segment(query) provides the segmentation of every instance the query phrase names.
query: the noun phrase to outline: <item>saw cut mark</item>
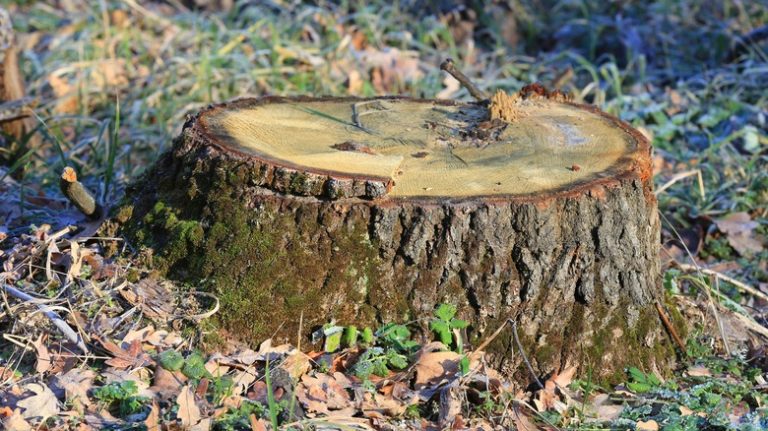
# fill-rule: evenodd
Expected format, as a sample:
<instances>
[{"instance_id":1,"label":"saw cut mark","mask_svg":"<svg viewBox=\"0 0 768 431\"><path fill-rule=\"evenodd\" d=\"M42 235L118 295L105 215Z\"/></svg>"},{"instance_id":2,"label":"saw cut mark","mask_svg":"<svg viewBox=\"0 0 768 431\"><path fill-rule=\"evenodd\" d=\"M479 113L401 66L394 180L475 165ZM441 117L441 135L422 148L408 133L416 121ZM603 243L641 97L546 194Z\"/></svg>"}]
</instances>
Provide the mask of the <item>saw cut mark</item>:
<instances>
[{"instance_id":1,"label":"saw cut mark","mask_svg":"<svg viewBox=\"0 0 768 431\"><path fill-rule=\"evenodd\" d=\"M436 102L386 98L356 101L312 99L286 102L277 101L209 112L204 119L208 131L215 140L275 165L301 172L346 178L390 178L395 184L387 190L387 196L398 197L418 196L457 197L496 195L526 195L563 189L571 184L608 176L624 168L633 159L637 143L617 122L578 106L531 95L526 98L519 95L505 96L513 109L514 122L488 119L489 109L479 104L440 104ZM578 171L565 168L573 165L581 166Z\"/></svg>"}]
</instances>

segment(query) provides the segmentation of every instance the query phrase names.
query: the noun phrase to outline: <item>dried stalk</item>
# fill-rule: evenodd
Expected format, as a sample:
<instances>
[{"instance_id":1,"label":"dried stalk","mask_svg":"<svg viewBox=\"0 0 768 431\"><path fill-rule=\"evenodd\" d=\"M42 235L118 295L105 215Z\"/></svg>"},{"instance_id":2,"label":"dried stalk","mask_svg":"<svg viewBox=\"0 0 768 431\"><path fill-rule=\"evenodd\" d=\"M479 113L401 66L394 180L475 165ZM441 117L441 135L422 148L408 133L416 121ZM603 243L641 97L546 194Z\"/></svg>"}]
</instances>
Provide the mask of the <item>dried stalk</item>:
<instances>
[{"instance_id":1,"label":"dried stalk","mask_svg":"<svg viewBox=\"0 0 768 431\"><path fill-rule=\"evenodd\" d=\"M735 279L719 272L709 269L700 267L696 265L677 263L677 267L681 270L687 272L698 272L715 277L721 280L731 284L737 288L753 296L768 302L768 295L762 292L757 289Z\"/></svg>"},{"instance_id":2,"label":"dried stalk","mask_svg":"<svg viewBox=\"0 0 768 431\"><path fill-rule=\"evenodd\" d=\"M83 214L92 219L99 219L103 212L101 207L96 201L92 194L77 180L76 172L70 167L65 167L60 180L60 187L65 196L69 199L72 204L78 208Z\"/></svg>"},{"instance_id":3,"label":"dried stalk","mask_svg":"<svg viewBox=\"0 0 768 431\"><path fill-rule=\"evenodd\" d=\"M34 303L52 322L63 334L66 338L76 344L79 349L85 354L89 354L89 351L82 337L78 334L54 311L44 304L40 304L38 299L7 284L3 284L2 286L7 293L20 300Z\"/></svg>"}]
</instances>

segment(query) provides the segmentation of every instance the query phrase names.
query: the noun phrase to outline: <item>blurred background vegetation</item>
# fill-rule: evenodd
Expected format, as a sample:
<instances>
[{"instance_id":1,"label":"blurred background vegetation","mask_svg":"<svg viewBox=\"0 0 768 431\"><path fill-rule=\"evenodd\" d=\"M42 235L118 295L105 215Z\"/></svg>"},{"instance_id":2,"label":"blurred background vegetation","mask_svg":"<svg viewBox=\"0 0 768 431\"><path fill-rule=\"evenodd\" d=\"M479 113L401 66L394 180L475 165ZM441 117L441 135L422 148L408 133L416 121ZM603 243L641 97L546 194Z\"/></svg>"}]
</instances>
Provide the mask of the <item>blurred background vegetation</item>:
<instances>
[{"instance_id":1,"label":"blurred background vegetation","mask_svg":"<svg viewBox=\"0 0 768 431\"><path fill-rule=\"evenodd\" d=\"M151 2L102 0L12 1L2 1L11 14L29 95L36 98L39 129L44 139L25 160L27 174L21 183L30 195L47 193L65 163L73 164L85 181L109 202L119 197L121 187L145 169L179 132L186 115L207 104L247 95L371 95L394 94L470 100L465 90L439 70L440 61L449 56L483 88L516 91L526 83L537 82L572 93L577 101L592 103L638 127L653 140L660 200L668 241L678 242L674 258L680 258L681 241L697 256L740 261L739 270L750 280L768 283L763 244L767 231L768 171L765 167L767 146L768 51L758 36L768 23L768 2L732 0L587 1L583 0L435 1L351 1L329 2L200 0L174 0ZM754 242L745 248L734 244L716 225L717 218L747 212ZM9 229L25 226L47 213L22 210L24 217L0 220Z\"/></svg>"}]
</instances>

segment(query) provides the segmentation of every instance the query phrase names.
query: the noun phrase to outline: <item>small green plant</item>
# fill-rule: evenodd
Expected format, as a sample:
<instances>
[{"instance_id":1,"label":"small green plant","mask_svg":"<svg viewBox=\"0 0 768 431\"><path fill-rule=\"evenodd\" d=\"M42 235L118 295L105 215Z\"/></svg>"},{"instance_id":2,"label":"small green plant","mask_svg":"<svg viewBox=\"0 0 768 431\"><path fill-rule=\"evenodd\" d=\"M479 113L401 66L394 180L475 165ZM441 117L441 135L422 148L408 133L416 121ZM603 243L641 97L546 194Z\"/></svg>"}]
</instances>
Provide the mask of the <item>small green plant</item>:
<instances>
[{"instance_id":1,"label":"small green plant","mask_svg":"<svg viewBox=\"0 0 768 431\"><path fill-rule=\"evenodd\" d=\"M183 356L175 350L170 349L160 353L158 358L161 366L165 369L169 371L177 371L181 370L185 363Z\"/></svg>"},{"instance_id":2,"label":"small green plant","mask_svg":"<svg viewBox=\"0 0 768 431\"><path fill-rule=\"evenodd\" d=\"M131 380L127 380L122 382L114 382L94 390L93 394L95 398L106 406L111 413L119 417L124 417L139 412L146 406L149 401L148 397L137 396L138 389L136 382Z\"/></svg>"},{"instance_id":3,"label":"small green plant","mask_svg":"<svg viewBox=\"0 0 768 431\"><path fill-rule=\"evenodd\" d=\"M357 343L358 335L359 335L357 327L352 325L345 328L343 334L343 340L345 345L349 347L355 346Z\"/></svg>"},{"instance_id":4,"label":"small green plant","mask_svg":"<svg viewBox=\"0 0 768 431\"><path fill-rule=\"evenodd\" d=\"M212 377L205 367L205 358L198 352L193 352L187 357L181 370L183 374L191 379L198 380L204 377Z\"/></svg>"},{"instance_id":5,"label":"small green plant","mask_svg":"<svg viewBox=\"0 0 768 431\"><path fill-rule=\"evenodd\" d=\"M362 379L368 379L372 374L377 376L384 377L388 375L390 368L403 369L408 366L408 360L406 356L397 352L394 348L370 347L359 358L353 369L356 376Z\"/></svg>"},{"instance_id":6,"label":"small green plant","mask_svg":"<svg viewBox=\"0 0 768 431\"><path fill-rule=\"evenodd\" d=\"M335 325L331 323L323 326L324 346L324 352L331 353L337 351L341 346L342 341L342 337L345 331L345 328L341 326Z\"/></svg>"},{"instance_id":7,"label":"small green plant","mask_svg":"<svg viewBox=\"0 0 768 431\"><path fill-rule=\"evenodd\" d=\"M455 318L457 310L455 306L448 304L441 304L434 312L435 317L430 323L430 328L437 336L440 341L447 346L454 346L455 351L462 353L463 349L463 342L459 335L454 333L454 331L466 328L469 325L467 321Z\"/></svg>"},{"instance_id":8,"label":"small green plant","mask_svg":"<svg viewBox=\"0 0 768 431\"><path fill-rule=\"evenodd\" d=\"M217 405L223 402L228 396L232 395L234 386L234 382L232 377L228 375L212 378L208 391L211 393L213 404Z\"/></svg>"},{"instance_id":9,"label":"small green plant","mask_svg":"<svg viewBox=\"0 0 768 431\"><path fill-rule=\"evenodd\" d=\"M636 393L644 393L660 387L662 383L654 374L647 374L634 367L631 367L626 370L631 380L627 384L627 388Z\"/></svg>"},{"instance_id":10,"label":"small green plant","mask_svg":"<svg viewBox=\"0 0 768 431\"><path fill-rule=\"evenodd\" d=\"M410 404L406 409L403 415L405 418L410 419L417 419L421 417L421 412L418 404Z\"/></svg>"},{"instance_id":11,"label":"small green plant","mask_svg":"<svg viewBox=\"0 0 768 431\"><path fill-rule=\"evenodd\" d=\"M259 403L248 400L243 400L239 407L230 409L220 417L214 424L213 429L216 431L234 431L246 429L251 429L250 415L254 415L258 418L264 417L265 411L263 406Z\"/></svg>"},{"instance_id":12,"label":"small green plant","mask_svg":"<svg viewBox=\"0 0 768 431\"><path fill-rule=\"evenodd\" d=\"M388 323L378 330L375 335L376 341L383 347L395 349L398 353L409 354L414 352L419 348L419 343L411 339L411 332L405 325L392 323Z\"/></svg>"},{"instance_id":13,"label":"small green plant","mask_svg":"<svg viewBox=\"0 0 768 431\"><path fill-rule=\"evenodd\" d=\"M370 345L373 343L374 339L374 335L373 331L370 327L366 327L360 335L360 337L362 344L366 345Z\"/></svg>"}]
</instances>

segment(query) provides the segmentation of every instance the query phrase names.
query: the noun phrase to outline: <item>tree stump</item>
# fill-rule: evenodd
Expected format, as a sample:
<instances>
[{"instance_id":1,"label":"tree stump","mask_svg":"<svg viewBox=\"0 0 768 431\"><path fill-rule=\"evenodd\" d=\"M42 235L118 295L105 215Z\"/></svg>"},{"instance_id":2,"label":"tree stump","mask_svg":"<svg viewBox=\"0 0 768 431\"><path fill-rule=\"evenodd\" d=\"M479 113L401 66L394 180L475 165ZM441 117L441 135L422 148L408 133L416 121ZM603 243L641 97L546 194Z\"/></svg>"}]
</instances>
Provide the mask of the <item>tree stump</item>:
<instances>
[{"instance_id":1,"label":"tree stump","mask_svg":"<svg viewBox=\"0 0 768 431\"><path fill-rule=\"evenodd\" d=\"M271 335L294 343L300 327L304 336L330 320L359 327L393 321L416 321L427 332L428 318L438 303L456 304L461 317L469 321L468 340L476 345L510 318L517 323L518 338L534 370L542 375L575 363L605 381L620 379L626 365L661 370L674 355L654 305L665 302L660 286L659 246L660 230L653 190L649 141L626 124L590 106L571 103L530 86L508 102L503 120L491 117L485 104L402 98L266 98L241 100L209 107L188 120L173 147L130 191L114 219L131 241L146 246L156 267L181 279L201 281L221 299L220 325L241 339L257 342ZM530 378L511 332L505 332L488 346L492 359L507 373Z\"/></svg>"}]
</instances>

